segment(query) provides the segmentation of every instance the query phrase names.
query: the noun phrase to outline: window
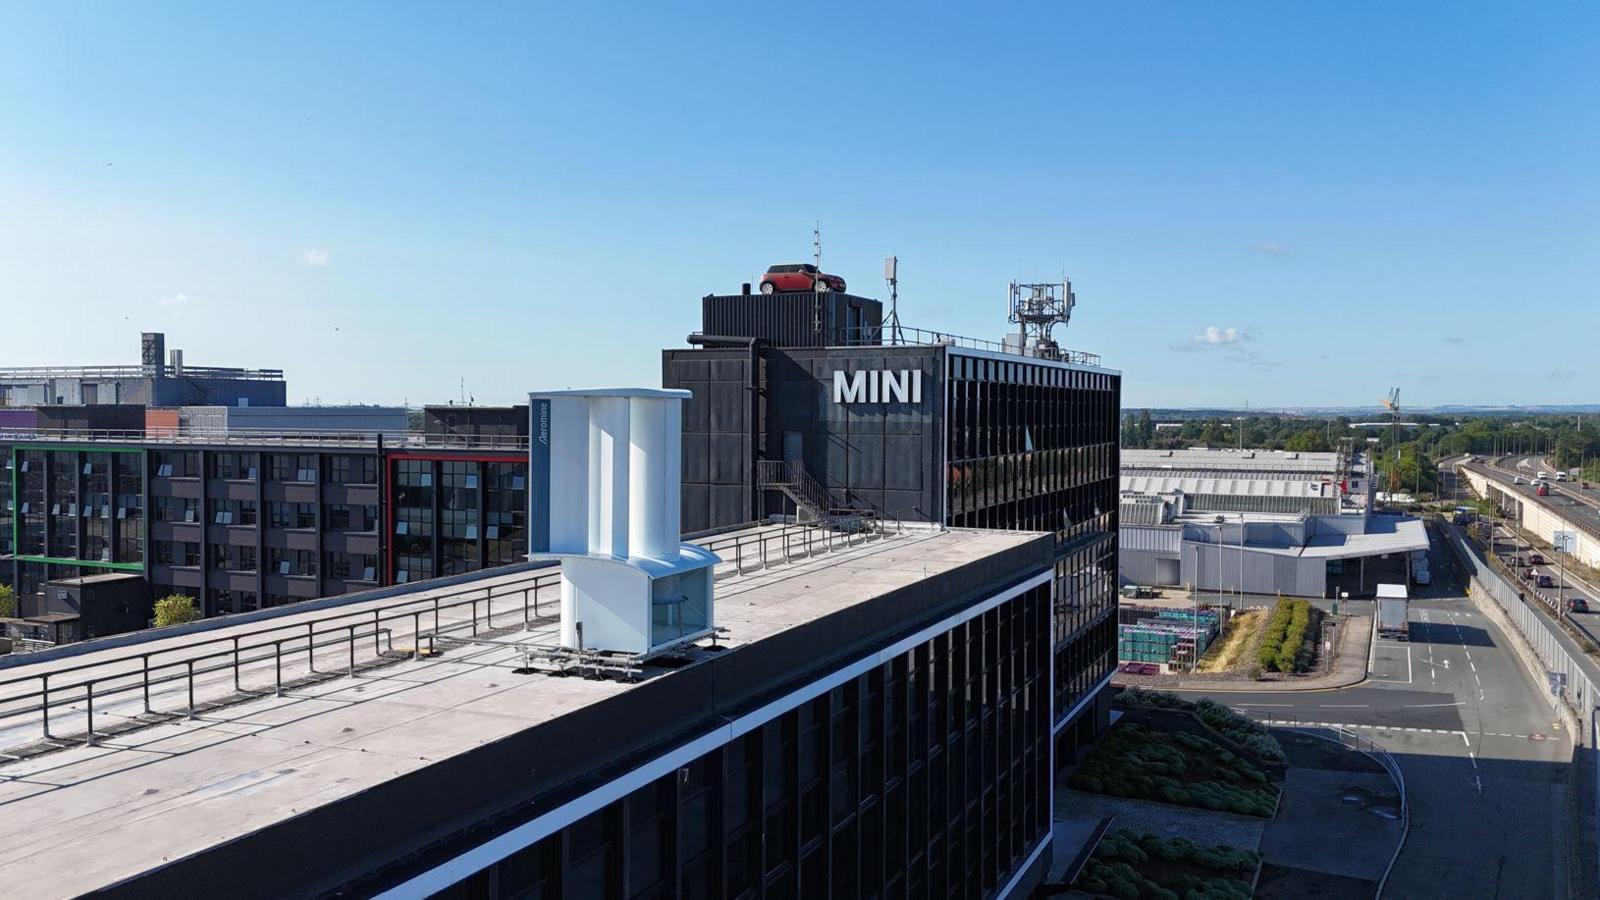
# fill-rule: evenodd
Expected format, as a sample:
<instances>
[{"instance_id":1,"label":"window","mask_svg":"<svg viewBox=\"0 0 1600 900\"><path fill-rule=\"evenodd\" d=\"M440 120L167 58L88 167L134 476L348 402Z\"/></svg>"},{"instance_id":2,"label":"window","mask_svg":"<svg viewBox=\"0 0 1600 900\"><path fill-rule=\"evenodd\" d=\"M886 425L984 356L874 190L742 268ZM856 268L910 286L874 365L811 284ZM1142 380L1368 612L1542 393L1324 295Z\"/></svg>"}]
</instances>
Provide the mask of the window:
<instances>
[{"instance_id":1,"label":"window","mask_svg":"<svg viewBox=\"0 0 1600 900\"><path fill-rule=\"evenodd\" d=\"M377 559L375 554L356 554L334 551L330 551L324 554L324 569L325 577L350 581L375 582Z\"/></svg>"},{"instance_id":2,"label":"window","mask_svg":"<svg viewBox=\"0 0 1600 900\"><path fill-rule=\"evenodd\" d=\"M289 503L274 501L269 506L269 525L275 528L298 529L314 529L316 525L316 505L311 503Z\"/></svg>"},{"instance_id":3,"label":"window","mask_svg":"<svg viewBox=\"0 0 1600 900\"><path fill-rule=\"evenodd\" d=\"M218 452L212 456L212 477L230 480L255 480L257 476L256 455L252 453L226 452Z\"/></svg>"},{"instance_id":4,"label":"window","mask_svg":"<svg viewBox=\"0 0 1600 900\"><path fill-rule=\"evenodd\" d=\"M313 483L317 482L317 458L315 454L272 454L271 459L271 477L276 481Z\"/></svg>"},{"instance_id":5,"label":"window","mask_svg":"<svg viewBox=\"0 0 1600 900\"><path fill-rule=\"evenodd\" d=\"M269 566L271 571L281 575L305 577L313 577L317 575L315 552L310 550L294 550L283 548L269 548Z\"/></svg>"},{"instance_id":6,"label":"window","mask_svg":"<svg viewBox=\"0 0 1600 900\"><path fill-rule=\"evenodd\" d=\"M174 523L200 523L201 501L197 498L183 498L167 496L159 496L152 499L154 521Z\"/></svg>"},{"instance_id":7,"label":"window","mask_svg":"<svg viewBox=\"0 0 1600 900\"><path fill-rule=\"evenodd\" d=\"M372 485L378 483L378 458L372 455L335 455L327 458L327 482L337 484L351 484Z\"/></svg>"},{"instance_id":8,"label":"window","mask_svg":"<svg viewBox=\"0 0 1600 900\"><path fill-rule=\"evenodd\" d=\"M199 455L198 451L181 451L166 450L152 452L158 477L186 478L198 477L200 474Z\"/></svg>"},{"instance_id":9,"label":"window","mask_svg":"<svg viewBox=\"0 0 1600 900\"><path fill-rule=\"evenodd\" d=\"M254 572L257 567L256 547L246 545L227 545L211 545L213 567L220 570L244 572Z\"/></svg>"},{"instance_id":10,"label":"window","mask_svg":"<svg viewBox=\"0 0 1600 900\"><path fill-rule=\"evenodd\" d=\"M165 565L199 567L201 558L201 544L197 542L169 541L155 541L153 545L153 563Z\"/></svg>"},{"instance_id":11,"label":"window","mask_svg":"<svg viewBox=\"0 0 1600 900\"><path fill-rule=\"evenodd\" d=\"M323 529L329 531L344 531L362 533L375 533L377 528L377 507L373 505L328 504L324 508L324 518Z\"/></svg>"}]
</instances>

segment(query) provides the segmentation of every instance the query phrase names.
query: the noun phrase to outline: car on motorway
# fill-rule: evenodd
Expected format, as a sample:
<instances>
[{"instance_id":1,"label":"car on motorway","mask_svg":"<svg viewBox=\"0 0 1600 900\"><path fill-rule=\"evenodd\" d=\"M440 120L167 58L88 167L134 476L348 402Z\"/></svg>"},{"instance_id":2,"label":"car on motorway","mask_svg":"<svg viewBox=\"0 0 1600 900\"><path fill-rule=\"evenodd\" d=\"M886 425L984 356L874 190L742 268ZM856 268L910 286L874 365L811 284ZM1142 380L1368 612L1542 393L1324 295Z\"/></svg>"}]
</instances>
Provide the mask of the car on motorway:
<instances>
[{"instance_id":1,"label":"car on motorway","mask_svg":"<svg viewBox=\"0 0 1600 900\"><path fill-rule=\"evenodd\" d=\"M1551 588L1555 587L1553 577L1543 574L1537 575L1536 586L1540 588Z\"/></svg>"},{"instance_id":2,"label":"car on motorway","mask_svg":"<svg viewBox=\"0 0 1600 900\"><path fill-rule=\"evenodd\" d=\"M1523 478L1519 475L1513 475L1513 484L1522 484L1526 483Z\"/></svg>"},{"instance_id":3,"label":"car on motorway","mask_svg":"<svg viewBox=\"0 0 1600 900\"><path fill-rule=\"evenodd\" d=\"M1536 473L1536 479L1540 481L1544 481L1548 479L1549 475L1545 470L1540 469Z\"/></svg>"},{"instance_id":4,"label":"car on motorway","mask_svg":"<svg viewBox=\"0 0 1600 900\"><path fill-rule=\"evenodd\" d=\"M1567 481L1569 476L1567 472L1558 469L1555 474L1555 480L1559 482Z\"/></svg>"},{"instance_id":5,"label":"car on motorway","mask_svg":"<svg viewBox=\"0 0 1600 900\"><path fill-rule=\"evenodd\" d=\"M1523 576L1524 580L1533 581L1536 577L1536 572L1533 568L1528 568L1524 571Z\"/></svg>"},{"instance_id":6,"label":"car on motorway","mask_svg":"<svg viewBox=\"0 0 1600 900\"><path fill-rule=\"evenodd\" d=\"M760 293L769 294L777 292L830 291L844 292L846 288L845 280L838 276L820 272L816 266L811 264L784 264L771 266L759 279Z\"/></svg>"},{"instance_id":7,"label":"car on motorway","mask_svg":"<svg viewBox=\"0 0 1600 900\"><path fill-rule=\"evenodd\" d=\"M1566 604L1568 612L1579 613L1588 613L1590 610L1586 599L1580 596L1573 596L1568 598Z\"/></svg>"},{"instance_id":8,"label":"car on motorway","mask_svg":"<svg viewBox=\"0 0 1600 900\"><path fill-rule=\"evenodd\" d=\"M1548 496L1550 492L1549 485L1541 483L1536 488L1536 495L1541 496Z\"/></svg>"},{"instance_id":9,"label":"car on motorway","mask_svg":"<svg viewBox=\"0 0 1600 900\"><path fill-rule=\"evenodd\" d=\"M1534 566L1546 564L1546 560L1541 553L1532 553L1529 558L1529 564Z\"/></svg>"}]
</instances>

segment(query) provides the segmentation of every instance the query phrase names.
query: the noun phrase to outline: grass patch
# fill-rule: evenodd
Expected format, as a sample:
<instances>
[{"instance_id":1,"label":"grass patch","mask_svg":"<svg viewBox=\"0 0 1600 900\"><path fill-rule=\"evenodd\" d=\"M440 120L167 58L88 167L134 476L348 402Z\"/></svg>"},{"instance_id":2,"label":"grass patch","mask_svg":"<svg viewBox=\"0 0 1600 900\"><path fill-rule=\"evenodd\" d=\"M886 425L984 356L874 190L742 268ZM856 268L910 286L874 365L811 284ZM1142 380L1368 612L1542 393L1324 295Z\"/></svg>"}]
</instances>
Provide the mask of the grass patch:
<instances>
[{"instance_id":1,"label":"grass patch","mask_svg":"<svg viewBox=\"0 0 1600 900\"><path fill-rule=\"evenodd\" d=\"M1140 835L1126 829L1119 829L1104 836L1074 883L1074 888L1098 895L1133 900L1148 898L1170 900L1247 900L1250 896L1250 879L1260 863L1259 853L1223 846L1214 847L1197 844L1184 838L1164 838L1149 834Z\"/></svg>"},{"instance_id":2,"label":"grass patch","mask_svg":"<svg viewBox=\"0 0 1600 900\"><path fill-rule=\"evenodd\" d=\"M1238 755L1208 739L1188 733L1155 731L1129 721L1115 725L1069 780L1073 787L1085 791L1135 799L1152 800L1197 808L1270 818L1275 812L1277 795L1266 773Z\"/></svg>"},{"instance_id":3,"label":"grass patch","mask_svg":"<svg viewBox=\"0 0 1600 900\"><path fill-rule=\"evenodd\" d=\"M1197 671L1201 673L1217 673L1233 671L1241 667L1249 656L1267 616L1266 610L1252 610L1232 617L1221 640L1215 643L1199 661Z\"/></svg>"}]
</instances>

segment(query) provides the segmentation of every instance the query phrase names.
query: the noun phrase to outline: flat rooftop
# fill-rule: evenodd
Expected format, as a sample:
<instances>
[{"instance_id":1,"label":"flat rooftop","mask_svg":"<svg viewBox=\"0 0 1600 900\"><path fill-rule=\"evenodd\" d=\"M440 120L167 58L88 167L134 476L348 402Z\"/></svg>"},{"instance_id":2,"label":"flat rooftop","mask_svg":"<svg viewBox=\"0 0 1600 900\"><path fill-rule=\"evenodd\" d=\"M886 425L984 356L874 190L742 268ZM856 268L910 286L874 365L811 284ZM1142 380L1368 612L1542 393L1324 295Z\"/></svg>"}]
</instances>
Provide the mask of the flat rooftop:
<instances>
[{"instance_id":1,"label":"flat rooftop","mask_svg":"<svg viewBox=\"0 0 1600 900\"><path fill-rule=\"evenodd\" d=\"M1121 451L1121 468L1125 471L1132 469L1157 469L1196 470L1201 473L1243 472L1271 472L1279 477L1323 475L1333 475L1340 470L1340 454L1333 452L1302 452L1250 449L1239 450L1227 448L1190 448L1177 450L1125 449Z\"/></svg>"},{"instance_id":2,"label":"flat rooftop","mask_svg":"<svg viewBox=\"0 0 1600 900\"><path fill-rule=\"evenodd\" d=\"M103 738L97 746L73 746L0 765L0 862L10 897L57 897L104 887L353 795L693 667L709 658L725 658L776 634L1041 538L1036 532L906 530L741 573L730 560L718 568L716 615L725 651L689 648L678 667L647 666L639 683L516 673L524 658L513 645L490 643L449 644L440 656L396 659L353 676L308 680L274 696L272 659L247 665L246 685L267 685L260 697L208 707L192 720L181 716ZM541 614L524 627L525 609L508 604L491 623L495 641L553 643L557 620ZM138 712L136 690L130 699L96 705L100 719L129 719ZM716 538L781 538L784 529L770 525ZM318 666L338 670L345 650L336 646ZM195 641L228 635L223 629L192 636ZM0 672L6 679L29 671L26 666ZM105 650L108 662L128 651ZM93 661L95 654L83 654L72 662Z\"/></svg>"}]
</instances>

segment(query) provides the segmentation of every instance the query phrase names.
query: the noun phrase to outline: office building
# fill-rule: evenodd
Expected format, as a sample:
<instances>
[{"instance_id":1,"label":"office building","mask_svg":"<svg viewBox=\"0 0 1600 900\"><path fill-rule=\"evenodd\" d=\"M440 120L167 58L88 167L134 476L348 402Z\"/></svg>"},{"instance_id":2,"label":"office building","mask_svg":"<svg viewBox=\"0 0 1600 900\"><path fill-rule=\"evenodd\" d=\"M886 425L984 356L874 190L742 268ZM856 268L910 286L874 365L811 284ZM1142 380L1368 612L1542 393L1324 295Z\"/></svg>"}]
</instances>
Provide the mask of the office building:
<instances>
[{"instance_id":1,"label":"office building","mask_svg":"<svg viewBox=\"0 0 1600 900\"><path fill-rule=\"evenodd\" d=\"M686 532L777 516L819 519L931 522L949 527L1047 531L1054 536L1056 577L1053 621L1058 758L1068 759L1105 725L1108 709L1101 691L1114 669L1120 373L1102 366L1096 356L1012 341L990 342L884 323L879 301L845 294L780 293L703 298L703 331L690 336L691 348L663 351L663 387L691 390L684 414L682 515Z\"/></svg>"},{"instance_id":2,"label":"office building","mask_svg":"<svg viewBox=\"0 0 1600 900\"><path fill-rule=\"evenodd\" d=\"M328 432L154 434L135 440L99 440L39 431L30 439L0 441L0 581L17 587L25 613L48 580L123 571L144 577L155 596L178 592L194 596L207 617L474 571L526 558L527 441L515 437L460 440L443 447L417 434L392 435Z\"/></svg>"},{"instance_id":3,"label":"office building","mask_svg":"<svg viewBox=\"0 0 1600 900\"><path fill-rule=\"evenodd\" d=\"M451 587L399 586L392 595L316 612L265 609L244 625L215 620L176 636L182 658L235 667L235 676L200 679L207 729L158 715L110 722L117 739L89 749L74 731L97 727L80 708L57 710L53 743L26 743L29 719L0 733L0 802L8 810L0 859L18 896L41 894L596 898L1027 897L1043 877L1052 844L1051 627L1056 536L1039 532L873 523L848 533L826 524L749 526L680 544L677 532L678 428L673 391L545 395L549 442L537 451L530 518L537 554L558 558L559 570L532 562L467 577ZM117 665L135 646L62 648L81 678ZM264 631L292 616L277 635L322 635L317 665ZM179 712L197 702L178 685L157 688L153 710ZM138 679L99 686L101 707L141 696ZM53 789L43 792L17 774L48 765ZM339 642L351 620L370 628ZM25 660L5 674L27 680Z\"/></svg>"}]
</instances>

